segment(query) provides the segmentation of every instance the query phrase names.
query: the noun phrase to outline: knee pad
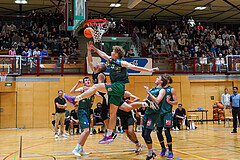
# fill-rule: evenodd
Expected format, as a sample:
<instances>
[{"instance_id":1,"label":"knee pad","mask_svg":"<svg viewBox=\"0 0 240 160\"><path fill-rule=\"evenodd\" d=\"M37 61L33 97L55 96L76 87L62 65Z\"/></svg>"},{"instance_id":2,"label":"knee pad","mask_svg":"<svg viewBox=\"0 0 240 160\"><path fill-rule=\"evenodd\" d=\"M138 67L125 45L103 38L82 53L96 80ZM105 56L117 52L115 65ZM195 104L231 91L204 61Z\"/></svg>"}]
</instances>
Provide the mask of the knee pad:
<instances>
[{"instance_id":1,"label":"knee pad","mask_svg":"<svg viewBox=\"0 0 240 160\"><path fill-rule=\"evenodd\" d=\"M165 129L165 133L167 140L168 143L172 142L172 137L170 132L170 128L166 128L168 129Z\"/></svg>"}]
</instances>

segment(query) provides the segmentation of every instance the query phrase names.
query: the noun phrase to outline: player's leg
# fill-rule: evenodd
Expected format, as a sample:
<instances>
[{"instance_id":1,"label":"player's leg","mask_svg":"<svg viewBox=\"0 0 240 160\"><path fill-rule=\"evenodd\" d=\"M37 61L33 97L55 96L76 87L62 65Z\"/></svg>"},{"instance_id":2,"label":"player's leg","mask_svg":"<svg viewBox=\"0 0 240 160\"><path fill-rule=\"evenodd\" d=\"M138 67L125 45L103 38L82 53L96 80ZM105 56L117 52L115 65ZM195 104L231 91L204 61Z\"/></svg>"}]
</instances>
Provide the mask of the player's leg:
<instances>
[{"instance_id":1,"label":"player's leg","mask_svg":"<svg viewBox=\"0 0 240 160\"><path fill-rule=\"evenodd\" d=\"M54 127L55 133L55 138L58 138L58 127L60 119L60 117L59 113L56 113L55 116L55 129Z\"/></svg>"},{"instance_id":2,"label":"player's leg","mask_svg":"<svg viewBox=\"0 0 240 160\"><path fill-rule=\"evenodd\" d=\"M127 104L126 102L118 108L124 111L129 112L129 111L143 107L148 107L156 109L158 109L158 106L154 103L151 101L148 101L144 102L134 102L130 104Z\"/></svg>"},{"instance_id":3,"label":"player's leg","mask_svg":"<svg viewBox=\"0 0 240 160\"><path fill-rule=\"evenodd\" d=\"M79 123L81 127L80 129L83 129L83 131L81 135L79 137L77 145L72 152L74 154L77 156L81 156L81 154L86 155L88 155L88 153L84 152L83 147L90 133L89 126L90 128L90 114L89 116L85 110L80 110L80 111L78 110L77 114L79 121Z\"/></svg>"},{"instance_id":4,"label":"player's leg","mask_svg":"<svg viewBox=\"0 0 240 160\"><path fill-rule=\"evenodd\" d=\"M152 144L151 133L154 128L153 126L153 122L150 116L151 115L146 115L145 113L143 121L143 126L142 137L143 137L146 144L148 148L148 154L146 160L155 159L156 155L153 151Z\"/></svg>"},{"instance_id":5,"label":"player's leg","mask_svg":"<svg viewBox=\"0 0 240 160\"><path fill-rule=\"evenodd\" d=\"M94 121L93 114L90 115L91 120L90 125L90 135L94 134L93 133Z\"/></svg>"},{"instance_id":6,"label":"player's leg","mask_svg":"<svg viewBox=\"0 0 240 160\"><path fill-rule=\"evenodd\" d=\"M128 119L128 130L127 131L129 136L128 136L131 141L136 144L136 151L134 152L139 153L140 153L142 149L143 145L139 142L137 137L134 131L134 125L129 121L133 121L134 124L134 120L132 120Z\"/></svg>"},{"instance_id":7,"label":"player's leg","mask_svg":"<svg viewBox=\"0 0 240 160\"><path fill-rule=\"evenodd\" d=\"M85 92L84 92L81 94L77 96L66 95L68 94L64 93L64 98L68 101L70 105L75 106L76 102L82 99L88 98L89 97L93 95L97 91L104 93L107 93L107 91L105 87L105 84L103 83L99 83L101 84L95 84L91 87Z\"/></svg>"},{"instance_id":8,"label":"player's leg","mask_svg":"<svg viewBox=\"0 0 240 160\"><path fill-rule=\"evenodd\" d=\"M157 127L157 135L159 142L161 146L161 151L160 156L165 156L167 150L165 146L164 141L163 134L162 133L163 127Z\"/></svg>"},{"instance_id":9,"label":"player's leg","mask_svg":"<svg viewBox=\"0 0 240 160\"><path fill-rule=\"evenodd\" d=\"M170 112L171 113L167 113L163 115L164 119L163 117L164 122L165 134L167 140L168 150L169 150L168 154L167 159L173 159L172 144L172 137L170 131L170 130L172 127L172 113Z\"/></svg>"}]
</instances>

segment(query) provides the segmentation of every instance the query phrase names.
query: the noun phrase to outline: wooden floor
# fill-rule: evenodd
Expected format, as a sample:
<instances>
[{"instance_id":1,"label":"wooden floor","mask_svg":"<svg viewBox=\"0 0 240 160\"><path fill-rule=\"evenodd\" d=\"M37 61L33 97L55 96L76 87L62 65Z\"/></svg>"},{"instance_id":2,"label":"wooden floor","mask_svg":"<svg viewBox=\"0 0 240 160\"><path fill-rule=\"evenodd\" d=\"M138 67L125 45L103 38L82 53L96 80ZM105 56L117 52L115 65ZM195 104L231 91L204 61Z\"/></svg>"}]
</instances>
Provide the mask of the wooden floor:
<instances>
[{"instance_id":1,"label":"wooden floor","mask_svg":"<svg viewBox=\"0 0 240 160\"><path fill-rule=\"evenodd\" d=\"M67 138L60 138L59 140L55 140L51 128L40 128L36 129L29 129L7 130L0 130L0 159L15 160L19 160L19 140L21 135L23 138L23 160L48 160L52 159L63 160L86 159L123 159L127 160L129 159L138 160L146 158L147 150L145 147L139 156L134 153L135 145L129 141L125 133L118 135L114 142L108 145L103 145L96 143L102 138L103 134L90 135L87 141L85 148L86 151L92 153L88 156L76 157L71 153L72 149L76 146L78 135L70 136ZM232 128L224 128L222 124L214 124L210 123L210 124L197 125L198 129L187 131L186 130L180 131L172 131L173 141L173 150L175 159L194 160L202 159L203 160L240 160L240 133L234 134L231 133ZM159 156L160 150L160 146L157 139L156 132L152 132L155 152L158 156L157 159L167 159ZM140 133L136 133L140 142L145 145Z\"/></svg>"}]
</instances>

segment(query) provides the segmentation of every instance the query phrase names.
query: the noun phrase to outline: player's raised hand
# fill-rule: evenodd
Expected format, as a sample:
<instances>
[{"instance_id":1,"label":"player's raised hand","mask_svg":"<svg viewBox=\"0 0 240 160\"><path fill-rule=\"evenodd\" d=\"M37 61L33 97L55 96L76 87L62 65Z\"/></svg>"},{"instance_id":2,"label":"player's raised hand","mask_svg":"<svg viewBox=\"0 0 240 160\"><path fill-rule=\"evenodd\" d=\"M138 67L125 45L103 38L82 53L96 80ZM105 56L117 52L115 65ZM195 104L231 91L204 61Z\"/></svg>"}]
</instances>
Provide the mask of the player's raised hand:
<instances>
[{"instance_id":1,"label":"player's raised hand","mask_svg":"<svg viewBox=\"0 0 240 160\"><path fill-rule=\"evenodd\" d=\"M87 49L90 50L92 49L92 41L88 41L90 42L87 42Z\"/></svg>"},{"instance_id":2,"label":"player's raised hand","mask_svg":"<svg viewBox=\"0 0 240 160\"><path fill-rule=\"evenodd\" d=\"M134 103L133 102L133 101L127 99L127 100L124 101L128 104Z\"/></svg>"},{"instance_id":3,"label":"player's raised hand","mask_svg":"<svg viewBox=\"0 0 240 160\"><path fill-rule=\"evenodd\" d=\"M82 84L83 82L83 80L81 78L78 82L78 84Z\"/></svg>"},{"instance_id":4,"label":"player's raised hand","mask_svg":"<svg viewBox=\"0 0 240 160\"><path fill-rule=\"evenodd\" d=\"M156 67L149 70L151 73L152 73L160 70L158 69L160 68Z\"/></svg>"},{"instance_id":5,"label":"player's raised hand","mask_svg":"<svg viewBox=\"0 0 240 160\"><path fill-rule=\"evenodd\" d=\"M145 89L148 94L149 91L149 87L148 86L144 86Z\"/></svg>"}]
</instances>

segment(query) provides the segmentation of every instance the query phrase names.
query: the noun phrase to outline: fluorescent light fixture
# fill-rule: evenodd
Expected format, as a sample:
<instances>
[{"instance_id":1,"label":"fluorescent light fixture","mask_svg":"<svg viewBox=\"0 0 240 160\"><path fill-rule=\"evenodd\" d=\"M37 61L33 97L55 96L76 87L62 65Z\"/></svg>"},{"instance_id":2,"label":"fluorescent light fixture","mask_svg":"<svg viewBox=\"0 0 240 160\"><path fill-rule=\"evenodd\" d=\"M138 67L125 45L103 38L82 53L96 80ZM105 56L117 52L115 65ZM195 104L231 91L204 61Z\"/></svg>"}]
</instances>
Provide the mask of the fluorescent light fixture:
<instances>
[{"instance_id":1,"label":"fluorescent light fixture","mask_svg":"<svg viewBox=\"0 0 240 160\"><path fill-rule=\"evenodd\" d=\"M108 6L110 7L115 7L115 4L113 3Z\"/></svg>"},{"instance_id":2,"label":"fluorescent light fixture","mask_svg":"<svg viewBox=\"0 0 240 160\"><path fill-rule=\"evenodd\" d=\"M27 4L28 3L27 0L15 0L15 3L20 4Z\"/></svg>"},{"instance_id":3,"label":"fluorescent light fixture","mask_svg":"<svg viewBox=\"0 0 240 160\"><path fill-rule=\"evenodd\" d=\"M120 7L121 5L122 4L116 3L117 4L113 3L108 6L110 7Z\"/></svg>"},{"instance_id":4,"label":"fluorescent light fixture","mask_svg":"<svg viewBox=\"0 0 240 160\"><path fill-rule=\"evenodd\" d=\"M207 8L208 7L196 7L195 10L203 10Z\"/></svg>"},{"instance_id":5,"label":"fluorescent light fixture","mask_svg":"<svg viewBox=\"0 0 240 160\"><path fill-rule=\"evenodd\" d=\"M143 0L129 0L128 3L128 8L131 9L133 8L141 2Z\"/></svg>"}]
</instances>

